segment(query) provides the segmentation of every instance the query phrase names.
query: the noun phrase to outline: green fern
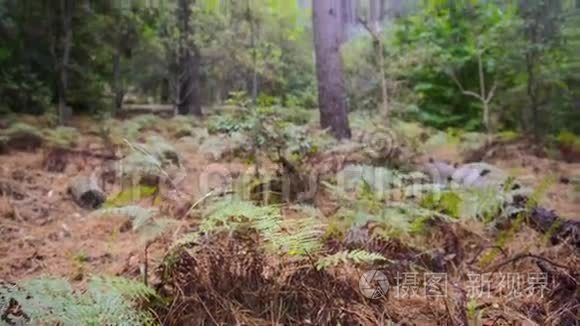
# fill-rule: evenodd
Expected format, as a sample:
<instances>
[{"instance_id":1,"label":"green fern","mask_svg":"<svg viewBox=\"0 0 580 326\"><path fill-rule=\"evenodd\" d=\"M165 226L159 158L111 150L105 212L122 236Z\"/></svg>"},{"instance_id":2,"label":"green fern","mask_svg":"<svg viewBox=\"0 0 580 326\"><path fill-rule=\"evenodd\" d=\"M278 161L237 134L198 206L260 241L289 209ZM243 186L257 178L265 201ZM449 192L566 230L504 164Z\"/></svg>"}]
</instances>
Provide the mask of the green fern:
<instances>
[{"instance_id":1,"label":"green fern","mask_svg":"<svg viewBox=\"0 0 580 326\"><path fill-rule=\"evenodd\" d=\"M248 225L257 226L266 231L271 228L277 227L281 217L281 213L278 208L271 206L258 206L250 202L228 197L212 205L206 210L205 217L202 221L200 227L200 231L207 233L226 230L229 231L237 229L242 225Z\"/></svg>"},{"instance_id":2,"label":"green fern","mask_svg":"<svg viewBox=\"0 0 580 326\"><path fill-rule=\"evenodd\" d=\"M169 251L170 252L175 252L176 249L189 246L195 243L199 240L200 236L200 234L196 232L192 232L194 233L189 233L184 236L183 236L176 241L174 241Z\"/></svg>"},{"instance_id":3,"label":"green fern","mask_svg":"<svg viewBox=\"0 0 580 326\"><path fill-rule=\"evenodd\" d=\"M281 221L278 228L272 227L265 232L262 229L262 233L271 245L271 247L275 252L284 253L295 256L309 255L317 253L322 248L322 243L320 240L324 231L324 227L316 218L303 218L301 219L290 219Z\"/></svg>"},{"instance_id":4,"label":"green fern","mask_svg":"<svg viewBox=\"0 0 580 326\"><path fill-rule=\"evenodd\" d=\"M372 264L378 261L385 262L389 260L381 255L377 253L373 253L362 250L354 250L352 251L342 251L332 255L321 258L316 262L316 267L318 270L322 270L339 266L343 264L351 263L358 264Z\"/></svg>"},{"instance_id":5,"label":"green fern","mask_svg":"<svg viewBox=\"0 0 580 326\"><path fill-rule=\"evenodd\" d=\"M14 123L4 130L0 129L0 147L4 146L12 140L21 138L33 140L34 142L41 143L45 141L43 134L36 127L23 123Z\"/></svg>"},{"instance_id":6,"label":"green fern","mask_svg":"<svg viewBox=\"0 0 580 326\"><path fill-rule=\"evenodd\" d=\"M154 208L146 208L135 205L130 205L130 206L111 208L103 208L91 214L94 216L128 216L131 220L132 226L132 230L140 235L144 241L150 240L155 238L164 232L170 227L175 224L175 221L165 218L156 218L158 211Z\"/></svg>"},{"instance_id":7,"label":"green fern","mask_svg":"<svg viewBox=\"0 0 580 326\"><path fill-rule=\"evenodd\" d=\"M136 144L126 141L132 152L120 162L119 168L119 174L124 177L142 177L149 176L168 177L165 168L171 165L180 167L179 156L175 148L161 137L154 136L148 138L146 143L142 144Z\"/></svg>"},{"instance_id":8,"label":"green fern","mask_svg":"<svg viewBox=\"0 0 580 326\"><path fill-rule=\"evenodd\" d=\"M264 241L264 248L278 254L301 255L313 254L319 251L322 245L321 240L324 230L323 226L316 218L312 217L284 220L279 207L271 206L258 206L251 202L230 198L226 198L209 207L200 225L200 231L206 233L229 232L251 228L256 230ZM188 239L195 240L196 236L189 236Z\"/></svg>"},{"instance_id":9,"label":"green fern","mask_svg":"<svg viewBox=\"0 0 580 326\"><path fill-rule=\"evenodd\" d=\"M31 125L24 123L14 123L7 129L2 132L5 136L10 137L19 134L27 134L34 135L40 138L42 137L42 135L38 128L35 127Z\"/></svg>"},{"instance_id":10,"label":"green fern","mask_svg":"<svg viewBox=\"0 0 580 326\"><path fill-rule=\"evenodd\" d=\"M137 116L129 120L124 121L120 127L122 137L133 141L137 140L143 131L160 125L161 118L155 115L151 114L146 114Z\"/></svg>"},{"instance_id":11,"label":"green fern","mask_svg":"<svg viewBox=\"0 0 580 326\"><path fill-rule=\"evenodd\" d=\"M418 232L423 231L428 222L436 218L442 219L446 221L453 220L442 213L433 210L426 207L422 207L414 201L403 198L399 201L386 201L390 195L391 190L383 192L375 192L373 187L363 179L359 185L357 192L353 194L341 187L328 183L323 183L334 197L340 200L342 208L335 217L343 221L342 225L348 228L364 225L369 222L376 223L382 233L375 235L387 238L394 237L398 238L408 236ZM410 186L408 191L405 187L396 189L397 192L411 193L417 190L415 186ZM399 183L406 182L403 174L396 173L395 175Z\"/></svg>"},{"instance_id":12,"label":"green fern","mask_svg":"<svg viewBox=\"0 0 580 326\"><path fill-rule=\"evenodd\" d=\"M221 135L211 135L203 140L199 148L199 151L206 156L216 161L222 159L227 155L240 153L245 149L247 149L248 143L248 136L239 132L234 132L227 135L219 134Z\"/></svg>"},{"instance_id":13,"label":"green fern","mask_svg":"<svg viewBox=\"0 0 580 326\"><path fill-rule=\"evenodd\" d=\"M10 139L6 136L0 135L0 153L7 151L7 150L6 146Z\"/></svg>"},{"instance_id":14,"label":"green fern","mask_svg":"<svg viewBox=\"0 0 580 326\"><path fill-rule=\"evenodd\" d=\"M179 156L175 148L168 142L163 138L159 136L152 136L147 138L146 144L142 146L145 152L151 154L161 162L164 167L171 164L179 166Z\"/></svg>"},{"instance_id":15,"label":"green fern","mask_svg":"<svg viewBox=\"0 0 580 326\"><path fill-rule=\"evenodd\" d=\"M61 325L65 326L88 325L152 325L152 318L148 313L137 308L138 304L157 297L156 292L141 283L116 277L95 277L90 280L86 291L76 291L68 281L62 279L44 278L33 279L11 287L4 286L0 288L0 297L9 298L16 301L27 318L23 321L21 316L18 324L37 325ZM16 322L18 317L9 315L7 304L8 299L0 305L0 310L11 321Z\"/></svg>"},{"instance_id":16,"label":"green fern","mask_svg":"<svg viewBox=\"0 0 580 326\"><path fill-rule=\"evenodd\" d=\"M127 189L123 189L118 193L108 198L103 207L110 208L126 206L132 202L141 199L150 197L158 193L159 189L157 186L137 185L138 186L130 187Z\"/></svg>"},{"instance_id":17,"label":"green fern","mask_svg":"<svg viewBox=\"0 0 580 326\"><path fill-rule=\"evenodd\" d=\"M517 213L516 209L517 205L511 205L514 201L517 195L530 193L530 190L525 188L513 191L512 190L498 189L495 187L474 188L464 187L458 187L451 190L431 193L422 198L421 207L444 213L457 219L477 219L488 222L507 217Z\"/></svg>"},{"instance_id":18,"label":"green fern","mask_svg":"<svg viewBox=\"0 0 580 326\"><path fill-rule=\"evenodd\" d=\"M123 277L101 276L93 276L91 279L91 288L105 290L103 291L112 290L121 294L126 298L130 300L144 300L157 297L156 291L152 289L140 282L133 281Z\"/></svg>"},{"instance_id":19,"label":"green fern","mask_svg":"<svg viewBox=\"0 0 580 326\"><path fill-rule=\"evenodd\" d=\"M48 144L54 147L67 148L74 147L80 138L80 134L77 129L69 127L57 127L59 128L46 130L44 133L44 137Z\"/></svg>"}]
</instances>

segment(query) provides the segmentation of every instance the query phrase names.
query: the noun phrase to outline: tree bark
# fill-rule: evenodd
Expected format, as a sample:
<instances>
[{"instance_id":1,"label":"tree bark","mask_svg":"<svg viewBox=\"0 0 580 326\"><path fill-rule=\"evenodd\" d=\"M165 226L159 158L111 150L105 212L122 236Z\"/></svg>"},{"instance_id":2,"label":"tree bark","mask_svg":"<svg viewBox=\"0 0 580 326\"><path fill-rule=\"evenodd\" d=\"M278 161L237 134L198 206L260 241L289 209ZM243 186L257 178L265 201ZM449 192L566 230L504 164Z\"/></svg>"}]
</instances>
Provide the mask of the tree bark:
<instances>
[{"instance_id":1,"label":"tree bark","mask_svg":"<svg viewBox=\"0 0 580 326\"><path fill-rule=\"evenodd\" d=\"M257 27L256 18L254 15L253 10L251 6L251 0L247 0L246 17L248 23L250 28L250 32L251 44L250 43L252 60L251 83L251 93L252 103L255 107L257 105L258 89L258 81L257 58L257 37L258 39L257 31Z\"/></svg>"},{"instance_id":2,"label":"tree bark","mask_svg":"<svg viewBox=\"0 0 580 326\"><path fill-rule=\"evenodd\" d=\"M180 41L180 58L179 63L182 72L179 79L178 113L183 115L190 114L198 116L202 116L200 93L200 63L201 59L200 52L193 39L194 32L191 23L192 10L190 6L194 4L194 0L179 0L178 17L181 40Z\"/></svg>"},{"instance_id":3,"label":"tree bark","mask_svg":"<svg viewBox=\"0 0 580 326\"><path fill-rule=\"evenodd\" d=\"M351 131L349 125L347 111L347 106L343 74L342 61L340 50L341 38L341 20L340 0L317 0L313 2L313 15L314 37L316 57L316 64L321 127L325 129L330 128L331 132L338 139L351 138Z\"/></svg>"},{"instance_id":4,"label":"tree bark","mask_svg":"<svg viewBox=\"0 0 580 326\"><path fill-rule=\"evenodd\" d=\"M538 89L536 83L536 76L535 72L536 60L534 54L528 54L526 59L527 63L527 73L528 77L527 86L527 91L528 97L530 101L530 108L532 116L532 122L533 134L536 141L540 141L541 137L540 126L540 122L539 107L537 95Z\"/></svg>"},{"instance_id":5,"label":"tree bark","mask_svg":"<svg viewBox=\"0 0 580 326\"><path fill-rule=\"evenodd\" d=\"M62 31L61 32L61 39L62 55L58 67L58 121L59 125L65 125L70 119L71 112L67 105L68 81L68 68L70 60L70 54L72 46L73 31L72 30L72 21L73 3L68 0L60 0L60 6L61 14L60 18Z\"/></svg>"},{"instance_id":6,"label":"tree bark","mask_svg":"<svg viewBox=\"0 0 580 326\"><path fill-rule=\"evenodd\" d=\"M124 88L122 84L121 69L121 54L119 50L116 50L116 52L113 56L113 74L114 82L113 80L114 106L114 116L121 112L125 95Z\"/></svg>"},{"instance_id":7,"label":"tree bark","mask_svg":"<svg viewBox=\"0 0 580 326\"><path fill-rule=\"evenodd\" d=\"M96 209L100 207L106 200L106 196L98 184L97 178L93 175L94 176L79 176L73 179L69 187L69 191L73 198L76 203L80 206L86 209Z\"/></svg>"},{"instance_id":8,"label":"tree bark","mask_svg":"<svg viewBox=\"0 0 580 326\"><path fill-rule=\"evenodd\" d=\"M170 83L169 78L165 78L161 81L160 102L162 104L166 104L169 102L170 96Z\"/></svg>"},{"instance_id":9,"label":"tree bark","mask_svg":"<svg viewBox=\"0 0 580 326\"><path fill-rule=\"evenodd\" d=\"M382 109L384 114L387 115L389 114L389 109L388 88L386 75L385 68L385 59L384 46L382 38L380 34L380 22L375 22L370 25L366 21L359 17L359 21L363 26L368 31L371 36L373 40L373 47L375 51L377 56L377 60L379 67L379 71L381 78Z\"/></svg>"}]
</instances>

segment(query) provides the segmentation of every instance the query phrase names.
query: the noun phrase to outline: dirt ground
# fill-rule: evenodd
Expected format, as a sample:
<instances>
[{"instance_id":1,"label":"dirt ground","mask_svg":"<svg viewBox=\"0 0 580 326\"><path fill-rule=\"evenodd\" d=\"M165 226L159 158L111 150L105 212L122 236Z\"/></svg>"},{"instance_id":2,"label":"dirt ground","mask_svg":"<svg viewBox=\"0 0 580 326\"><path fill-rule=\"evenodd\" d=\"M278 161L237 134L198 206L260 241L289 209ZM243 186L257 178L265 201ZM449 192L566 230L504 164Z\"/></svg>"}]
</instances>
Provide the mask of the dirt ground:
<instances>
[{"instance_id":1,"label":"dirt ground","mask_svg":"<svg viewBox=\"0 0 580 326\"><path fill-rule=\"evenodd\" d=\"M177 222L167 230L167 237L150 245L139 235L127 229L128 218L92 216L91 212L77 206L68 192L69 182L77 175L89 175L98 169L105 169L116 163L79 154L70 154L65 156L66 168L62 173L51 173L46 170L46 152L43 148L32 152L15 152L0 156L0 234L2 238L0 245L0 279L19 280L43 275L60 276L79 281L94 273L114 275L139 276L145 266L157 266L167 246L164 240L169 241L177 236L172 231L186 232L191 222L183 219L188 207L196 200L202 197L203 187L199 187L199 179L205 177L210 179L210 186L216 186L223 178L219 177L224 170L234 174L242 172L242 164L221 164L209 162L202 156L178 148L182 154L181 161L187 173L185 179L179 183L179 188L168 187L161 192L165 194L156 204L163 213ZM109 184L104 187L109 196L119 191L118 185ZM79 148L98 147L89 136ZM145 247L149 248L147 262L145 255ZM151 205L151 200L145 200L144 205Z\"/></svg>"},{"instance_id":2,"label":"dirt ground","mask_svg":"<svg viewBox=\"0 0 580 326\"><path fill-rule=\"evenodd\" d=\"M228 171L233 177L247 171L248 167L242 164L222 163L212 163L191 149L184 147L177 149L183 156L181 161L188 173L178 189L168 188L160 204L164 212L177 222L164 239L149 246L135 233L126 230L127 219L90 216L90 212L79 208L72 200L66 189L71 179L80 174L88 174L98 168L112 164L101 159L78 154L66 155L66 167L62 173L53 173L46 171L45 160L47 153L42 148L32 152L15 152L0 156L0 204L0 279L18 280L43 275L60 276L81 282L92 273L134 276L142 274L143 269L157 266L167 244L194 225L195 221L183 219L188 208L205 194L199 186L200 178L209 171ZM580 175L580 163L571 164L520 153L512 158L495 159L491 162L509 171L525 183L533 186L539 184L546 175L556 175L556 180L541 203L566 218L578 218L580 210L580 192L577 186L560 182L561 177L568 178ZM455 150L433 151L430 156L455 161L460 157ZM92 148L100 146L94 138L87 137L81 141L78 148ZM109 193L117 190L111 186ZM144 252L147 246L149 255Z\"/></svg>"}]
</instances>

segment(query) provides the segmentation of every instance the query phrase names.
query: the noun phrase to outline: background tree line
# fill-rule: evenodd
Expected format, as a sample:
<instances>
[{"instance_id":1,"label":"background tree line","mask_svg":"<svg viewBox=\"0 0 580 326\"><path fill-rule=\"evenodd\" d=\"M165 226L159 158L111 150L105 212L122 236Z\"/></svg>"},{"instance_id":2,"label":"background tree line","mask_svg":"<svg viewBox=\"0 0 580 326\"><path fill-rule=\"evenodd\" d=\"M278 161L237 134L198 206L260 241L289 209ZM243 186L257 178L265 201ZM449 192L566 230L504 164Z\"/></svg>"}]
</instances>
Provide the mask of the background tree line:
<instances>
[{"instance_id":1,"label":"background tree line","mask_svg":"<svg viewBox=\"0 0 580 326\"><path fill-rule=\"evenodd\" d=\"M468 130L521 130L539 137L548 132L580 132L580 25L579 2L574 0L439 0L417 1L376 0L356 1L349 0L293 1L271 0L184 0L156 1L56 0L52 1L0 0L0 112L50 114L60 123L66 123L72 113L117 113L129 102L171 103L177 106L179 113L201 115L202 108L222 103L234 92L244 92L255 106L321 108L323 127L336 125L338 137L348 137L348 110L375 110L384 118L397 117L417 120L438 128L460 128Z\"/></svg>"}]
</instances>

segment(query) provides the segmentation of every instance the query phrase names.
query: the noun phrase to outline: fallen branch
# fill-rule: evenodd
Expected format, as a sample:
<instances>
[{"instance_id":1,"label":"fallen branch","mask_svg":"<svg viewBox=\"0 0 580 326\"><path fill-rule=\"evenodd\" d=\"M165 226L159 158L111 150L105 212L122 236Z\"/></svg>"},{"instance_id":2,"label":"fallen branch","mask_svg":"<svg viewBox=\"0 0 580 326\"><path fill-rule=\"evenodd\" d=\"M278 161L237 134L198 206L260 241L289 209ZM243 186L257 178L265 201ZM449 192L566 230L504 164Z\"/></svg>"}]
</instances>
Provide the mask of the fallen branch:
<instances>
[{"instance_id":1,"label":"fallen branch","mask_svg":"<svg viewBox=\"0 0 580 326\"><path fill-rule=\"evenodd\" d=\"M489 267L485 269L485 273L493 273L497 271L503 267L509 264L514 263L520 260L528 258L536 259L557 267L562 269L571 270L568 266L561 265L547 258L537 255L526 253L522 253L510 258Z\"/></svg>"},{"instance_id":2,"label":"fallen branch","mask_svg":"<svg viewBox=\"0 0 580 326\"><path fill-rule=\"evenodd\" d=\"M559 217L555 212L541 207L537 207L532 210L528 221L531 227L540 233L545 234L552 244L558 244L564 241L569 241L578 250L580 250L580 221L570 220Z\"/></svg>"},{"instance_id":3,"label":"fallen branch","mask_svg":"<svg viewBox=\"0 0 580 326\"><path fill-rule=\"evenodd\" d=\"M468 263L468 265L473 265L478 259L485 251L490 249L494 249L500 252L504 257L508 257L507 252L500 246L496 245L493 245L489 246L485 246L480 249Z\"/></svg>"},{"instance_id":4,"label":"fallen branch","mask_svg":"<svg viewBox=\"0 0 580 326\"><path fill-rule=\"evenodd\" d=\"M87 209L97 209L104 203L106 199L106 195L101 189L95 177L93 176L80 176L73 179L69 187L69 191L73 198L76 203L80 206Z\"/></svg>"}]
</instances>

